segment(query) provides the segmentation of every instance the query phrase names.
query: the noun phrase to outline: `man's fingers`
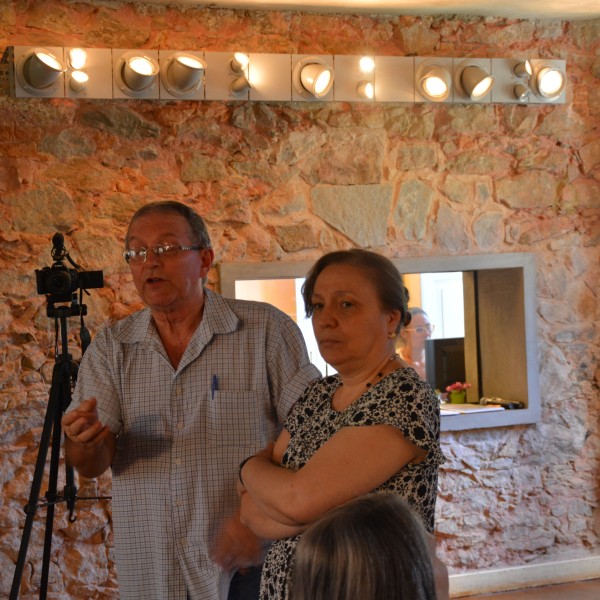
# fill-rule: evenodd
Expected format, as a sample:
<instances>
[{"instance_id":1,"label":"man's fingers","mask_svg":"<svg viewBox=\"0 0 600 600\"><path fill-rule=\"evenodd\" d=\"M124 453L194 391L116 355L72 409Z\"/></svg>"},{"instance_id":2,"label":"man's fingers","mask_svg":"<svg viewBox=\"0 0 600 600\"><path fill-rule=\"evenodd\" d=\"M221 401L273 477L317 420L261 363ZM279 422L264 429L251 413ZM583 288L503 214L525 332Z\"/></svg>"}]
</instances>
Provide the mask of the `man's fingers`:
<instances>
[{"instance_id":1,"label":"man's fingers","mask_svg":"<svg viewBox=\"0 0 600 600\"><path fill-rule=\"evenodd\" d=\"M79 444L90 447L96 446L106 439L110 435L110 430L108 426L104 426L98 422L92 427L87 429L76 435L74 441Z\"/></svg>"}]
</instances>

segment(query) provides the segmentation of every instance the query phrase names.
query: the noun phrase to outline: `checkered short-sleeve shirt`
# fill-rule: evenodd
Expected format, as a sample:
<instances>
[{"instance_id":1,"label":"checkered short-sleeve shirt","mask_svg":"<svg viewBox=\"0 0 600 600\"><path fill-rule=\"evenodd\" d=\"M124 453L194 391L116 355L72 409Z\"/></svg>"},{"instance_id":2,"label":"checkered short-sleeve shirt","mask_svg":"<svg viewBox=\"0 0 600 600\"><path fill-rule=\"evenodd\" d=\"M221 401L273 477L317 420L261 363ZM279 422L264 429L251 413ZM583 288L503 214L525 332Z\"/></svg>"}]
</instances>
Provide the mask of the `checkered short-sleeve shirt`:
<instances>
[{"instance_id":1,"label":"checkered short-sleeve shirt","mask_svg":"<svg viewBox=\"0 0 600 600\"><path fill-rule=\"evenodd\" d=\"M100 418L117 436L117 450L112 468L115 555L121 600L187 600L216 600L226 597L231 573L224 573L209 557L220 525L237 510L238 502L235 486L239 462L273 440L289 411L308 383L320 375L309 361L301 334L295 323L282 312L267 304L226 299L205 289L206 302L202 321L190 342L176 370L169 361L147 308L101 331L84 354L70 411L86 398L97 397Z\"/></svg>"}]
</instances>

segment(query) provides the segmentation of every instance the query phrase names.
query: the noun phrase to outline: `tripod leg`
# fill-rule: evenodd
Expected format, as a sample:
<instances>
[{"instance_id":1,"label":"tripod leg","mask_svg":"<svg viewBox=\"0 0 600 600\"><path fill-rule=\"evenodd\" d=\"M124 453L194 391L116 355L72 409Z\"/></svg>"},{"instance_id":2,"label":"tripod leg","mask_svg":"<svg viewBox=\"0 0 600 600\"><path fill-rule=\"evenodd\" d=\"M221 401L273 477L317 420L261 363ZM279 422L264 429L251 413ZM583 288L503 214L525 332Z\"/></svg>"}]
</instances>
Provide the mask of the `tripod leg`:
<instances>
[{"instance_id":1,"label":"tripod leg","mask_svg":"<svg viewBox=\"0 0 600 600\"><path fill-rule=\"evenodd\" d=\"M47 594L51 553L55 507L57 496L57 486L60 456L60 450L62 438L61 427L61 422L62 410L56 410L54 413L54 420L48 488L46 498L48 503L47 508L44 546L40 588L40 592L39 596L40 600L46 600ZM65 389L65 385L69 386L70 382L68 372L68 365L62 364L60 384L60 399L64 398Z\"/></svg>"},{"instance_id":2,"label":"tripod leg","mask_svg":"<svg viewBox=\"0 0 600 600\"><path fill-rule=\"evenodd\" d=\"M48 406L44 422L28 504L25 507L26 518L13 580L9 600L17 600L19 593L22 576L34 518L37 512L39 496L53 427L57 412L60 416L58 405L60 399L59 390L59 367L57 363L54 368Z\"/></svg>"}]
</instances>

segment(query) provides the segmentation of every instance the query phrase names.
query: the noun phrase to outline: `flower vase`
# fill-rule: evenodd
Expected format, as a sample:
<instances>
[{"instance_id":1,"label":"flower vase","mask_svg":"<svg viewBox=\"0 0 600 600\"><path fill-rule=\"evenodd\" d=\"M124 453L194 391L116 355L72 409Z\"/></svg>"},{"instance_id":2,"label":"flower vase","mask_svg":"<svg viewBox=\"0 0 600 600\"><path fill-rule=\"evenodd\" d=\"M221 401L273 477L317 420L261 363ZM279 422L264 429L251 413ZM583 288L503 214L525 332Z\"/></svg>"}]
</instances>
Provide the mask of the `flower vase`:
<instances>
[{"instance_id":1,"label":"flower vase","mask_svg":"<svg viewBox=\"0 0 600 600\"><path fill-rule=\"evenodd\" d=\"M449 392L449 397L450 403L456 404L460 404L465 403L466 396L466 392L463 390L455 390L457 391L453 391Z\"/></svg>"}]
</instances>

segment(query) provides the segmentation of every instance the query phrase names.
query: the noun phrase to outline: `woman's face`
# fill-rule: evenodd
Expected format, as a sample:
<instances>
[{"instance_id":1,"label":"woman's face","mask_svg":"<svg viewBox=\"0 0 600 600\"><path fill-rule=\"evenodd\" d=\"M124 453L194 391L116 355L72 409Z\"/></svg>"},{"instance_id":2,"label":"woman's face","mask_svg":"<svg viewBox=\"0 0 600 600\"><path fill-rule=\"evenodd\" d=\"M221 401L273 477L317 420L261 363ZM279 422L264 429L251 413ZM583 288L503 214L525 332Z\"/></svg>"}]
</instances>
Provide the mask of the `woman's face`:
<instances>
[{"instance_id":1,"label":"woman's face","mask_svg":"<svg viewBox=\"0 0 600 600\"><path fill-rule=\"evenodd\" d=\"M403 336L407 343L407 344L416 349L424 349L425 341L431 337L432 331L432 327L428 317L422 313L417 313L412 318L408 328L402 329Z\"/></svg>"},{"instance_id":2,"label":"woman's face","mask_svg":"<svg viewBox=\"0 0 600 600\"><path fill-rule=\"evenodd\" d=\"M393 340L389 336L390 332L395 332L400 319L400 310L386 311L382 307L374 286L366 271L354 266L346 265L331 265L323 270L316 279L311 302L314 308L312 319L313 328L320 352L325 361L342 373L380 362L382 358L393 351Z\"/></svg>"}]
</instances>

